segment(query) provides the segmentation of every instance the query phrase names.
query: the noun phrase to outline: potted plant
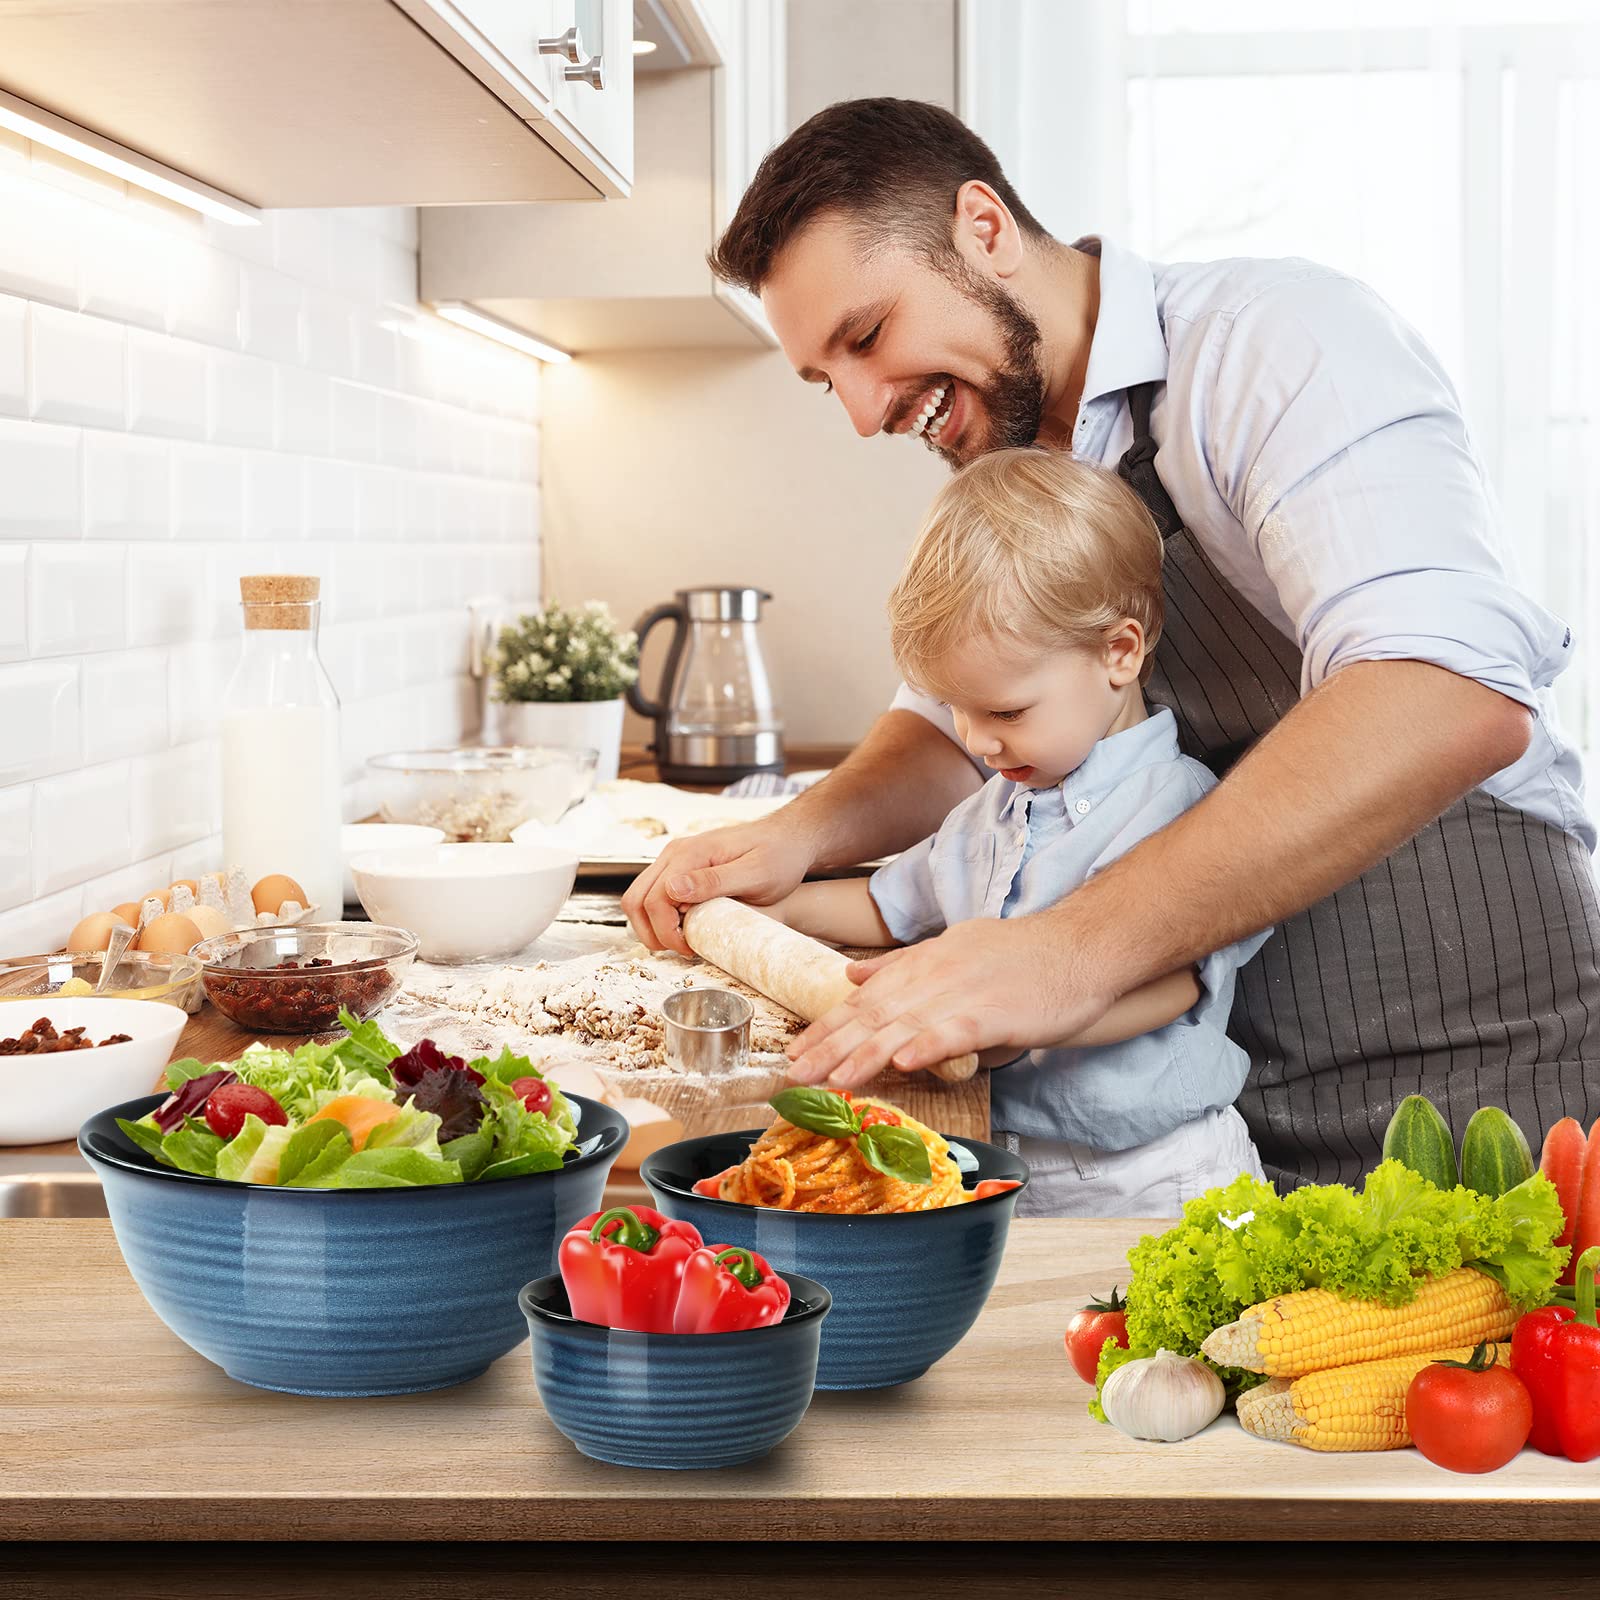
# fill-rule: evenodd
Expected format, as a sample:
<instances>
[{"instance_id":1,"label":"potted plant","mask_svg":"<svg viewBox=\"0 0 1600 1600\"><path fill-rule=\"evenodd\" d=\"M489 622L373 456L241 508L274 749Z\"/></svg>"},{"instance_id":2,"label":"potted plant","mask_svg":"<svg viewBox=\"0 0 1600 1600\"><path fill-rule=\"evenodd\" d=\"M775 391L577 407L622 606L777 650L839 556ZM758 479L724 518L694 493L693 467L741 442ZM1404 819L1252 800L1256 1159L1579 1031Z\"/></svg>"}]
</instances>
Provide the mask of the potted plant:
<instances>
[{"instance_id":1,"label":"potted plant","mask_svg":"<svg viewBox=\"0 0 1600 1600\"><path fill-rule=\"evenodd\" d=\"M637 642L635 633L618 628L604 602L592 601L571 610L554 601L501 629L491 655L495 700L502 704L501 735L510 744L598 750L597 782L617 778L624 708L623 691L637 679Z\"/></svg>"}]
</instances>

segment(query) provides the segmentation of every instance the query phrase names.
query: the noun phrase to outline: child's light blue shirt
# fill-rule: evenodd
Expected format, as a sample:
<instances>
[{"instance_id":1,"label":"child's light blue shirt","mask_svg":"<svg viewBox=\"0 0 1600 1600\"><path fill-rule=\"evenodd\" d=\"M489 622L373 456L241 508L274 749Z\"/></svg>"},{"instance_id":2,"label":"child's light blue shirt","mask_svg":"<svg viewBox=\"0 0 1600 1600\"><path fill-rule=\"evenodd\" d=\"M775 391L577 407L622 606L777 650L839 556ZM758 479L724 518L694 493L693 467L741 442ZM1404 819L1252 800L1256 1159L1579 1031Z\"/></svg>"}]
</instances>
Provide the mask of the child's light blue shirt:
<instances>
[{"instance_id":1,"label":"child's light blue shirt","mask_svg":"<svg viewBox=\"0 0 1600 1600\"><path fill-rule=\"evenodd\" d=\"M938 832L872 875L869 891L895 939L907 944L973 918L1021 916L1051 907L1097 872L1199 801L1217 782L1207 768L1180 753L1172 712L1157 707L1145 721L1098 742L1081 765L1053 789L1033 789L996 776L948 815ZM1036 1048L991 1077L992 1126L1041 1138L1075 1141L1099 1150L1122 1150L1149 1143L1209 1110L1231 1105L1244 1084L1248 1055L1226 1035L1237 971L1268 938L1269 929L1199 962L1200 1000L1185 1016L1149 1034L1102 1048Z\"/></svg>"}]
</instances>

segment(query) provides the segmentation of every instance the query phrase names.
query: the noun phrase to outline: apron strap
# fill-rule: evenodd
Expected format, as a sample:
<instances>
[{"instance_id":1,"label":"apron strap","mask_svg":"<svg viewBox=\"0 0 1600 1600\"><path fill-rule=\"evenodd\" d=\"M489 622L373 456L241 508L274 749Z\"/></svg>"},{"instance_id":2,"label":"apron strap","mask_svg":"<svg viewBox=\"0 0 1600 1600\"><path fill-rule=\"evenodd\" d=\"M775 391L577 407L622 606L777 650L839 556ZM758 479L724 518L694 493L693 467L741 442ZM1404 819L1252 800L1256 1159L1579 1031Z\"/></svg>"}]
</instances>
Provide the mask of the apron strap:
<instances>
[{"instance_id":1,"label":"apron strap","mask_svg":"<svg viewBox=\"0 0 1600 1600\"><path fill-rule=\"evenodd\" d=\"M1163 385L1157 381L1132 386L1127 392L1133 428L1133 442L1117 464L1117 474L1134 489L1151 514L1164 541L1178 533L1184 525L1156 471L1155 458L1158 447L1150 433L1150 420L1155 393Z\"/></svg>"}]
</instances>

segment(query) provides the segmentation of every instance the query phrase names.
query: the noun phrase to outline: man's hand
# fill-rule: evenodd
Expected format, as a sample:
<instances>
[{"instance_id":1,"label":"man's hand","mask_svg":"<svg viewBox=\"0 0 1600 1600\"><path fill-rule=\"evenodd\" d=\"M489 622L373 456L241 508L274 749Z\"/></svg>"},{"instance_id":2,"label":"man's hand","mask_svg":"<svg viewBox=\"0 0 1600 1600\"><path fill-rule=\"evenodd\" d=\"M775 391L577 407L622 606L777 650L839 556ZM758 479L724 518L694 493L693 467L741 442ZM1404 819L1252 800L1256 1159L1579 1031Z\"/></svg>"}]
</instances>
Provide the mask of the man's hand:
<instances>
[{"instance_id":1,"label":"man's hand","mask_svg":"<svg viewBox=\"0 0 1600 1600\"><path fill-rule=\"evenodd\" d=\"M852 965L847 975L860 986L855 993L806 1030L789 1047L791 1079L808 1084L826 1080L837 1088L853 1088L869 1081L889 1065L908 1073L965 1053L1005 1046L1009 1051L1076 1034L1102 1017L1116 998L1090 972L1078 971L1072 948L1062 948L1049 918L1039 916L1010 921L984 919L961 923L926 942Z\"/></svg>"},{"instance_id":2,"label":"man's hand","mask_svg":"<svg viewBox=\"0 0 1600 1600\"><path fill-rule=\"evenodd\" d=\"M650 949L668 948L688 957L693 954L683 939L680 908L722 895L760 905L771 904L794 892L815 859L809 837L781 813L770 819L713 830L670 843L653 864L634 881L621 901L634 935Z\"/></svg>"}]
</instances>

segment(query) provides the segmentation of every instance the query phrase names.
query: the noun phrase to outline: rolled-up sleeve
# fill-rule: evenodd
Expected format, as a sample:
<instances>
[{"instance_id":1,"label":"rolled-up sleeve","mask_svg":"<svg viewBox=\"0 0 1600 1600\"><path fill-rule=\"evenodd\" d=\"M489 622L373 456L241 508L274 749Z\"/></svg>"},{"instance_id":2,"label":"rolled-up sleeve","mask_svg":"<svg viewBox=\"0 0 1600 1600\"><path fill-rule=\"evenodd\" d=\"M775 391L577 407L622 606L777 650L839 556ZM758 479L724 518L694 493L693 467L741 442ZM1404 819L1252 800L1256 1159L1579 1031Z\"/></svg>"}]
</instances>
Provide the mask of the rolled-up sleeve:
<instances>
[{"instance_id":1,"label":"rolled-up sleeve","mask_svg":"<svg viewBox=\"0 0 1600 1600\"><path fill-rule=\"evenodd\" d=\"M1213 481L1251 538L1303 652L1302 694L1353 661L1419 659L1482 683L1537 712L1539 695L1572 658L1572 630L1522 592L1493 498L1449 380L1419 336L1363 285L1338 275L1317 273L1264 290L1216 329L1216 376L1197 419Z\"/></svg>"},{"instance_id":2,"label":"rolled-up sleeve","mask_svg":"<svg viewBox=\"0 0 1600 1600\"><path fill-rule=\"evenodd\" d=\"M945 924L935 891L932 864L935 836L922 841L873 873L869 881L869 892L891 934L902 944L909 944L943 930Z\"/></svg>"}]
</instances>

